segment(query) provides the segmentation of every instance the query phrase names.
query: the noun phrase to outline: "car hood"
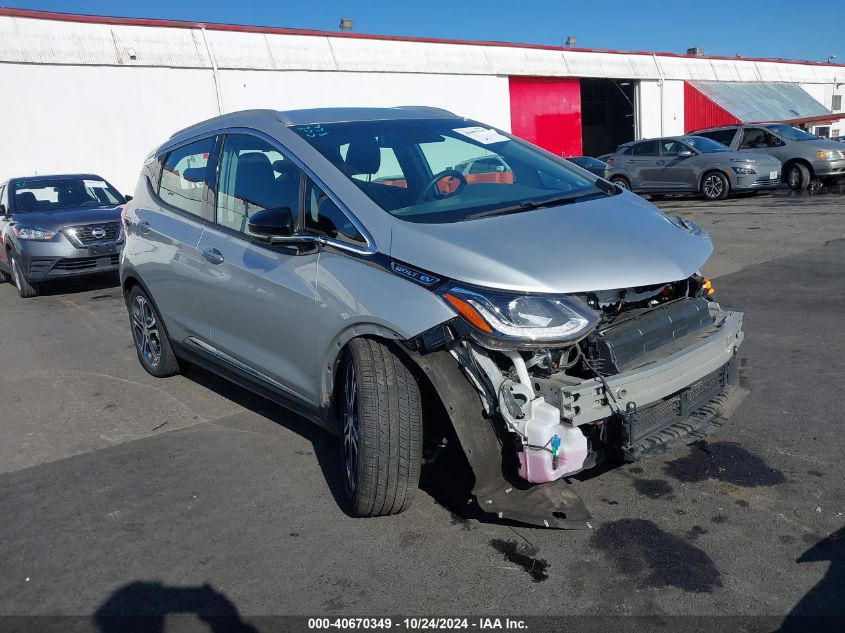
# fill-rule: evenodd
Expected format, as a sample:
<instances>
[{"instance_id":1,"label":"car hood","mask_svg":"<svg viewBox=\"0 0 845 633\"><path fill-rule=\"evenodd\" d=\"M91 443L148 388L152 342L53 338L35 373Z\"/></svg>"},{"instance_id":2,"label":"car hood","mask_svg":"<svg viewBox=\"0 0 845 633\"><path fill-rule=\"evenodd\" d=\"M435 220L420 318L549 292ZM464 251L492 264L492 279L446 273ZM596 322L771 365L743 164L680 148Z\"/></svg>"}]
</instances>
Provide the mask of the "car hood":
<instances>
[{"instance_id":1,"label":"car hood","mask_svg":"<svg viewBox=\"0 0 845 633\"><path fill-rule=\"evenodd\" d=\"M117 205L112 207L102 208L83 208L58 210L51 212L18 212L14 214L14 219L17 224L56 231L63 227L68 226L115 221L119 221L122 205Z\"/></svg>"},{"instance_id":2,"label":"car hood","mask_svg":"<svg viewBox=\"0 0 845 633\"><path fill-rule=\"evenodd\" d=\"M815 149L822 150L833 150L844 151L842 142L825 139L818 139L820 140L806 141L803 142Z\"/></svg>"},{"instance_id":3,"label":"car hood","mask_svg":"<svg viewBox=\"0 0 845 633\"><path fill-rule=\"evenodd\" d=\"M635 194L626 192L607 198L507 215L446 224L425 224L396 220L392 232L391 256L408 264L463 283L491 288L542 293L569 293L643 286L684 279L699 270L712 253L713 247L709 237L695 236L671 223L658 209Z\"/></svg>"}]
</instances>

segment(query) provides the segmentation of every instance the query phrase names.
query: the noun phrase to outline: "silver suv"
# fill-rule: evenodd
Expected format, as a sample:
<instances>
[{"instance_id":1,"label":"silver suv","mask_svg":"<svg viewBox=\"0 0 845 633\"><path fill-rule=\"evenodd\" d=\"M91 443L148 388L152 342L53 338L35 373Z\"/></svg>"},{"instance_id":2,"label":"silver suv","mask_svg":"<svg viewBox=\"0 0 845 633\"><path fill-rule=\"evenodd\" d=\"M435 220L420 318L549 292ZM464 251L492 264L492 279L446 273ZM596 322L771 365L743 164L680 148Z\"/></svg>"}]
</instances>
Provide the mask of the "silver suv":
<instances>
[{"instance_id":1,"label":"silver suv","mask_svg":"<svg viewBox=\"0 0 845 633\"><path fill-rule=\"evenodd\" d=\"M773 156L783 164L783 178L792 189L804 189L816 178L828 184L834 184L845 176L845 152L839 142L819 137L783 123L769 123L726 126L699 131L694 133L714 140L740 152L764 153Z\"/></svg>"},{"instance_id":2,"label":"silver suv","mask_svg":"<svg viewBox=\"0 0 845 633\"><path fill-rule=\"evenodd\" d=\"M78 174L14 178L0 185L0 281L12 281L22 298L37 296L40 282L96 273L117 272L124 238L120 222L120 214L126 198L101 177L91 174Z\"/></svg>"},{"instance_id":3,"label":"silver suv","mask_svg":"<svg viewBox=\"0 0 845 633\"><path fill-rule=\"evenodd\" d=\"M781 177L781 166L778 160L766 154L751 154L732 151L722 144L701 136L690 135L643 140L622 145L606 160L609 165L607 179L621 187L644 193L684 193L699 192L709 200L722 200L732 193L745 193L777 188Z\"/></svg>"},{"instance_id":4,"label":"silver suv","mask_svg":"<svg viewBox=\"0 0 845 633\"><path fill-rule=\"evenodd\" d=\"M431 108L244 111L209 120L175 134L149 156L124 217L127 239L120 272L139 360L151 375L163 377L177 373L184 361L199 364L297 412L343 437L338 461L351 511L364 517L402 512L413 501L424 453L432 459L442 442L428 422L444 414L474 473L473 495L482 512L548 527L584 527L589 514L565 478L609 458L641 459L698 436L739 401L737 351L743 339L742 314L721 309L712 299L713 286L697 272L713 250L709 236L690 221L663 215L653 205L551 154L492 127ZM509 167L508 179L473 179L454 167L485 155Z\"/></svg>"}]
</instances>

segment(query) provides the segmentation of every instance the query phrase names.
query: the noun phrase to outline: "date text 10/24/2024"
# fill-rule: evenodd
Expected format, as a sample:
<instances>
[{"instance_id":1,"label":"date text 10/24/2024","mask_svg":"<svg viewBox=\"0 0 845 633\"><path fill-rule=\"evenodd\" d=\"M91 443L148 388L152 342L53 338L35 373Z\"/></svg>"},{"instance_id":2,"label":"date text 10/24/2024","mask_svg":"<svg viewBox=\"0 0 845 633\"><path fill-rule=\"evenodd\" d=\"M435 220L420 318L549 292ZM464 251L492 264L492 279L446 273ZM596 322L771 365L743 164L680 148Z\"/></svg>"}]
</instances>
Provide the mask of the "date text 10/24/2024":
<instances>
[{"instance_id":1,"label":"date text 10/24/2024","mask_svg":"<svg viewBox=\"0 0 845 633\"><path fill-rule=\"evenodd\" d=\"M308 618L308 630L346 629L351 630L388 630L392 629L403 630L469 630L473 629L482 630L528 630L527 624L523 619L490 617L470 618L410 617L397 619L387 618L378 618L353 617L349 618Z\"/></svg>"}]
</instances>

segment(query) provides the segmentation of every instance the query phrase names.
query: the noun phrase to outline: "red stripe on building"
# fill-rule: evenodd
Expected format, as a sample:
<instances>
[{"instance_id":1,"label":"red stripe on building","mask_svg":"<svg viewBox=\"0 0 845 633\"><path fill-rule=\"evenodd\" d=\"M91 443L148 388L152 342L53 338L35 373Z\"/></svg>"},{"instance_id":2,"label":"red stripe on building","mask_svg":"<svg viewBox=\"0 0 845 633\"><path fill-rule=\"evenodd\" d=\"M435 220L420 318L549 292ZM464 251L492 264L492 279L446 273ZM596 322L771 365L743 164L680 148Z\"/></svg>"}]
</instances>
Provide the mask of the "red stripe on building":
<instances>
[{"instance_id":1,"label":"red stripe on building","mask_svg":"<svg viewBox=\"0 0 845 633\"><path fill-rule=\"evenodd\" d=\"M511 123L512 133L559 156L576 156L582 153L581 99L579 78L519 77L511 76L509 80Z\"/></svg>"},{"instance_id":2,"label":"red stripe on building","mask_svg":"<svg viewBox=\"0 0 845 633\"><path fill-rule=\"evenodd\" d=\"M684 129L686 133L711 127L741 123L741 121L726 110L711 100L688 82L684 82Z\"/></svg>"}]
</instances>

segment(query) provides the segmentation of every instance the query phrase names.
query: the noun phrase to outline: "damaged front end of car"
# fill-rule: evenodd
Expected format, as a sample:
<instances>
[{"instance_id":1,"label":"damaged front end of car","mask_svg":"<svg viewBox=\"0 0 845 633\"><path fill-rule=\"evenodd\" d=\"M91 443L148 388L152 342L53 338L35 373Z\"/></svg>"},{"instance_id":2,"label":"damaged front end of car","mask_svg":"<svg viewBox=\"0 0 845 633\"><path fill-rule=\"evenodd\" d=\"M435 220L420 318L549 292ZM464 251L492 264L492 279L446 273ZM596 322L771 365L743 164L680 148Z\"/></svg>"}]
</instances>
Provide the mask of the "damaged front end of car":
<instances>
[{"instance_id":1,"label":"damaged front end of car","mask_svg":"<svg viewBox=\"0 0 845 633\"><path fill-rule=\"evenodd\" d=\"M738 351L743 340L742 313L723 310L714 300L711 283L696 274L685 279L640 287L555 296L494 291L444 282L436 291L454 310L457 317L406 342L406 346L442 400L475 477L472 494L481 511L503 518L541 526L572 529L588 527L590 515L568 478L605 461L645 459L700 438L729 415L744 397Z\"/></svg>"}]
</instances>

